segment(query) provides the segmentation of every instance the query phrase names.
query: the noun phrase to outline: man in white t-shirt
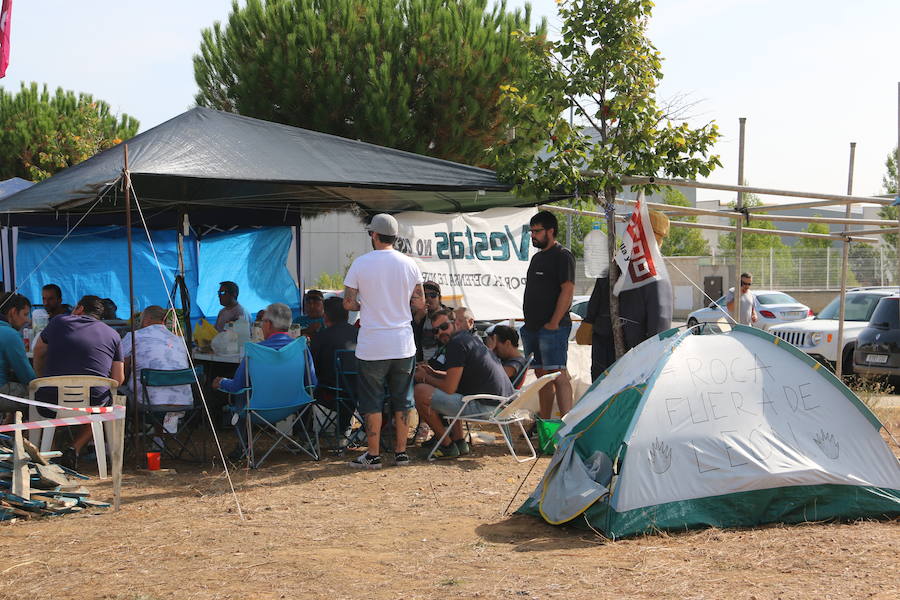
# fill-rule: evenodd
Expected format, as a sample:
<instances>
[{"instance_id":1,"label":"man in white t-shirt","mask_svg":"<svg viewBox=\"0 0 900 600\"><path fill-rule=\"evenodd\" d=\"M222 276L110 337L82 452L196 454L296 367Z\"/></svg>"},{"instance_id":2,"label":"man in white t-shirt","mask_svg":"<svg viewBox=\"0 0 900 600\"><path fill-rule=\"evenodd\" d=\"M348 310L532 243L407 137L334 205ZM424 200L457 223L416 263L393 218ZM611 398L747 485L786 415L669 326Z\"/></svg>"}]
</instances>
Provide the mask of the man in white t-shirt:
<instances>
[{"instance_id":1,"label":"man in white t-shirt","mask_svg":"<svg viewBox=\"0 0 900 600\"><path fill-rule=\"evenodd\" d=\"M749 290L752 283L752 275L748 273L742 273L740 277L740 310L738 322L745 325L751 325L759 319L755 308L755 295ZM729 314L733 314L735 298L734 289L730 288L725 296L725 300Z\"/></svg>"},{"instance_id":2,"label":"man in white t-shirt","mask_svg":"<svg viewBox=\"0 0 900 600\"><path fill-rule=\"evenodd\" d=\"M408 413L413 407L412 385L416 348L410 318L410 307L420 311L424 306L423 279L415 262L392 247L400 229L396 219L389 214L376 214L367 228L374 250L355 259L344 279L344 308L350 311L359 311L360 327L356 349L359 385L359 412L365 416L368 451L349 463L354 468L381 469L380 436L384 403L389 400L395 417L395 464L402 466L410 464L406 450Z\"/></svg>"}]
</instances>

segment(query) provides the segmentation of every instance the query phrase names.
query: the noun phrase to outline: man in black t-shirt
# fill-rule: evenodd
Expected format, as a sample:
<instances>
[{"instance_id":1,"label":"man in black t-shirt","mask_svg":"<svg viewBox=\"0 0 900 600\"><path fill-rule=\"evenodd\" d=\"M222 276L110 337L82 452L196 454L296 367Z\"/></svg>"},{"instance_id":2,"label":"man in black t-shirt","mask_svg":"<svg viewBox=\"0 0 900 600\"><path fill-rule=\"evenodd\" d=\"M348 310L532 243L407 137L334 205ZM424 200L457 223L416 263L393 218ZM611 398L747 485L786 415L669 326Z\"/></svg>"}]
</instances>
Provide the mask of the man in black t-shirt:
<instances>
[{"instance_id":1,"label":"man in black t-shirt","mask_svg":"<svg viewBox=\"0 0 900 600\"><path fill-rule=\"evenodd\" d=\"M486 330L485 344L500 361L507 375L516 388L520 387L523 377L520 377L522 369L527 364L527 359L518 348L520 337L515 329L508 326L496 324Z\"/></svg>"},{"instance_id":2,"label":"man in black t-shirt","mask_svg":"<svg viewBox=\"0 0 900 600\"><path fill-rule=\"evenodd\" d=\"M455 416L463 406L462 397L475 394L490 394L507 397L513 393L512 385L501 365L482 342L469 331L457 331L451 310L439 310L432 315L432 324L441 342L446 344L446 371L439 371L425 365L419 365L414 374L415 381L414 396L420 420L425 421L435 433L434 444L444 434L445 428L440 415ZM468 444L465 442L461 424L457 422L442 446L434 451L433 456L438 459L453 458L469 452ZM500 401L481 400L468 403L463 414L468 415L491 413Z\"/></svg>"},{"instance_id":3,"label":"man in black t-shirt","mask_svg":"<svg viewBox=\"0 0 900 600\"><path fill-rule=\"evenodd\" d=\"M540 418L547 419L551 417L555 398L561 417L571 409L573 392L567 370L567 352L571 323L569 312L574 294L575 260L571 252L556 241L559 226L556 218L550 211L541 211L531 218L530 224L532 245L540 250L531 260L527 274L523 305L525 323L521 333L525 353L533 355L533 366L536 377L555 372L561 373L551 384L543 387L540 392Z\"/></svg>"}]
</instances>

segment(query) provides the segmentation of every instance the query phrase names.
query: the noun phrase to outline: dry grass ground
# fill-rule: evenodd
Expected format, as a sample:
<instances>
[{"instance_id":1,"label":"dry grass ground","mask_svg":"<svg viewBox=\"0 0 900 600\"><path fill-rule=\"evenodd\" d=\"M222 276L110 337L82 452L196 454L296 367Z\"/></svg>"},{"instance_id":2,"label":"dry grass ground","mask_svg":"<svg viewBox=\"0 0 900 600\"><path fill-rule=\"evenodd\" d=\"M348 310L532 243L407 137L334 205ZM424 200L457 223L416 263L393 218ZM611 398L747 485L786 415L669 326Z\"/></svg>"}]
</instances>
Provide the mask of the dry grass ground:
<instances>
[{"instance_id":1,"label":"dry grass ground","mask_svg":"<svg viewBox=\"0 0 900 600\"><path fill-rule=\"evenodd\" d=\"M742 530L708 530L611 542L579 529L551 527L534 518L501 514L530 466L516 464L497 446L476 446L476 455L438 465L418 461L406 470L387 465L382 471L354 472L334 458L315 463L284 454L257 472L235 471L234 481L246 520L240 521L225 479L216 471L180 468L178 475L151 477L133 472L125 474L122 510L0 525L0 598L87 598L141 600L172 598L586 598L897 598L900 594L900 522L824 523ZM541 458L514 506L534 487L548 459ZM900 408L888 408L880 415L895 432L900 431ZM109 483L91 481L95 499L110 497Z\"/></svg>"}]
</instances>

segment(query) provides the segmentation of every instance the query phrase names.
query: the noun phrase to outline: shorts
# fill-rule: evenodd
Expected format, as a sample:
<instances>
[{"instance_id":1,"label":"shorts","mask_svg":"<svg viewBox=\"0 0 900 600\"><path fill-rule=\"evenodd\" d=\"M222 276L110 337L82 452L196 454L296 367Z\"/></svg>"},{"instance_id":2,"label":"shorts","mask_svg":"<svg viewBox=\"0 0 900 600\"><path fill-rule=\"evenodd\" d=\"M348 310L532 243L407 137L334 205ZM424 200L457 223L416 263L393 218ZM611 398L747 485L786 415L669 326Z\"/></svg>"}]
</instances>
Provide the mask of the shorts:
<instances>
[{"instance_id":1,"label":"shorts","mask_svg":"<svg viewBox=\"0 0 900 600\"><path fill-rule=\"evenodd\" d=\"M441 415L451 417L456 416L463 404L463 394L457 393L449 394L435 387L432 395L431 402L431 409ZM484 415L493 413L497 406L496 404L488 404L474 399L467 404L461 416Z\"/></svg>"},{"instance_id":2,"label":"shorts","mask_svg":"<svg viewBox=\"0 0 900 600\"><path fill-rule=\"evenodd\" d=\"M363 415L383 412L386 403L390 402L392 412L403 412L411 410L414 406L413 393L413 375L415 363L415 355L407 358L379 360L372 361L357 359L359 390L358 410Z\"/></svg>"},{"instance_id":3,"label":"shorts","mask_svg":"<svg viewBox=\"0 0 900 600\"><path fill-rule=\"evenodd\" d=\"M571 330L571 324L562 326L555 330L549 330L542 328L536 331L529 330L523 327L520 331L521 338L526 356L532 353L533 357L531 368L550 371L566 369L569 337Z\"/></svg>"}]
</instances>

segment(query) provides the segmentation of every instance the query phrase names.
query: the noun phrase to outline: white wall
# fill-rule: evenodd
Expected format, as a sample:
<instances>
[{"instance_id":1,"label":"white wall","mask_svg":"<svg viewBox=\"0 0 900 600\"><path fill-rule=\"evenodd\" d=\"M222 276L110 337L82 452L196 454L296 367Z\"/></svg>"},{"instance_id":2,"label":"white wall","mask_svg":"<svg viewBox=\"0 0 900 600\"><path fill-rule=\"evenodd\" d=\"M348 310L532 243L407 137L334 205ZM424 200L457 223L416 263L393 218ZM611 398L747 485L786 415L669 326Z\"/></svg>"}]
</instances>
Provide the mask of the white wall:
<instances>
[{"instance_id":1,"label":"white wall","mask_svg":"<svg viewBox=\"0 0 900 600\"><path fill-rule=\"evenodd\" d=\"M353 259L371 250L371 245L362 220L350 211L334 211L313 216L304 216L303 221L301 256L304 288L309 289L321 273L343 272ZM288 268L293 278L297 280L295 253L296 239L289 253Z\"/></svg>"}]
</instances>

